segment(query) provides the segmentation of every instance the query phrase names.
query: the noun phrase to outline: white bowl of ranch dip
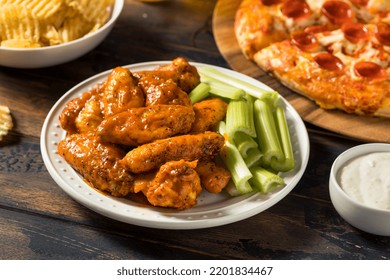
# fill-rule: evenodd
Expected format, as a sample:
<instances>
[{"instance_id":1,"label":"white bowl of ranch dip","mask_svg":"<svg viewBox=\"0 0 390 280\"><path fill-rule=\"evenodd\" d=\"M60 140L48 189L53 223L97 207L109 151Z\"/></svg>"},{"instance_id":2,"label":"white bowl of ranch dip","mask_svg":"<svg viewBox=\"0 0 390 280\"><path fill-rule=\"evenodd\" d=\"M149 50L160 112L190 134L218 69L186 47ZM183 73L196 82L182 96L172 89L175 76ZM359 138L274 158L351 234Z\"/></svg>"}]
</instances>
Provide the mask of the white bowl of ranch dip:
<instances>
[{"instance_id":1,"label":"white bowl of ranch dip","mask_svg":"<svg viewBox=\"0 0 390 280\"><path fill-rule=\"evenodd\" d=\"M340 154L334 162L331 168L329 183L329 187L331 200L337 212L349 223L353 226L368 233L385 236L390 236L390 144L380 143L373 143L356 146Z\"/></svg>"}]
</instances>

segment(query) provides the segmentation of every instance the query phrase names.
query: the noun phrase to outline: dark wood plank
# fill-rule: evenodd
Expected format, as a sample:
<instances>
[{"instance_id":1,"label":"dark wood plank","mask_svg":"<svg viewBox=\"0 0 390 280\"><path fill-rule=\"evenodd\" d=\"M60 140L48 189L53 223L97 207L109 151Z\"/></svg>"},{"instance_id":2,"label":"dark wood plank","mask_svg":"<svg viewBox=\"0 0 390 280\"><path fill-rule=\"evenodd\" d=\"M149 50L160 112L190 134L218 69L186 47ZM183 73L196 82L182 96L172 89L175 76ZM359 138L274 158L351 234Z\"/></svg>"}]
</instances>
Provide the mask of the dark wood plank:
<instances>
[{"instance_id":1,"label":"dark wood plank","mask_svg":"<svg viewBox=\"0 0 390 280\"><path fill-rule=\"evenodd\" d=\"M53 218L42 217L38 215L33 215L0 208L0 259L19 260L46 260L50 259L61 260L101 260L136 259L140 260L147 259L204 259L206 255L196 252L192 252L186 249L176 248L172 248L165 242L151 242L145 238L141 238L134 236L130 233L125 235L117 232L82 225Z\"/></svg>"}]
</instances>

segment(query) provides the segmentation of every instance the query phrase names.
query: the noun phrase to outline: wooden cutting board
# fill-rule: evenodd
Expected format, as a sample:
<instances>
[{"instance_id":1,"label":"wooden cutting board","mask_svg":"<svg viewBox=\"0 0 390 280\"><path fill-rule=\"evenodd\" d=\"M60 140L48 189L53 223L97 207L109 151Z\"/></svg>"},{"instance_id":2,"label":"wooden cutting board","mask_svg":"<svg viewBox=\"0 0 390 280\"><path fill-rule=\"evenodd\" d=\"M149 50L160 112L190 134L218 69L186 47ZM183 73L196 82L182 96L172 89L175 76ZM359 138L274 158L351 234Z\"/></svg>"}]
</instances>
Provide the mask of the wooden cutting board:
<instances>
[{"instance_id":1,"label":"wooden cutting board","mask_svg":"<svg viewBox=\"0 0 390 280\"><path fill-rule=\"evenodd\" d=\"M298 94L287 88L275 79L265 73L252 62L246 59L242 53L236 40L234 32L234 19L236 11L241 1L237 0L219 0L216 5L213 15L213 31L218 48L232 69L255 78L276 90L293 106L300 115L304 121L336 133L359 140L366 142L385 142L390 143L390 119L386 119L366 117L348 114L337 110L324 110L320 108L312 101Z\"/></svg>"}]
</instances>

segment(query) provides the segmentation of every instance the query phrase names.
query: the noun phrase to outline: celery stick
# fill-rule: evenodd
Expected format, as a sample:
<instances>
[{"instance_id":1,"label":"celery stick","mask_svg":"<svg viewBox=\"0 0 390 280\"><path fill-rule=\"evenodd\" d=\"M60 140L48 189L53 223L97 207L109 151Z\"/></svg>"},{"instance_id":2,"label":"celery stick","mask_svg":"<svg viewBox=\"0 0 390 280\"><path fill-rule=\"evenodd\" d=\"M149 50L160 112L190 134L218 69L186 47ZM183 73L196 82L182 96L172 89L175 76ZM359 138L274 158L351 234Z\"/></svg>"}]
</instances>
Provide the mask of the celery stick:
<instances>
[{"instance_id":1,"label":"celery stick","mask_svg":"<svg viewBox=\"0 0 390 280\"><path fill-rule=\"evenodd\" d=\"M254 97L259 98L265 95L270 96L277 95L279 94L275 91L268 91L253 85L250 83L240 80L222 72L216 69L208 67L200 67L199 69L198 67L198 72L203 76L207 76L214 79L229 85L233 87L239 88L243 90Z\"/></svg>"},{"instance_id":2,"label":"celery stick","mask_svg":"<svg viewBox=\"0 0 390 280\"><path fill-rule=\"evenodd\" d=\"M249 129L248 134L249 135L253 137L257 137L256 131L254 123L254 104L255 98L250 95L246 93L244 97L244 98L246 101L246 108L248 111L248 118L246 121Z\"/></svg>"},{"instance_id":3,"label":"celery stick","mask_svg":"<svg viewBox=\"0 0 390 280\"><path fill-rule=\"evenodd\" d=\"M256 188L259 191L264 194L266 194L276 187L281 186L285 184L284 179L279 176L261 167L257 166L250 169L250 170L253 175L253 176L249 181L252 187Z\"/></svg>"},{"instance_id":4,"label":"celery stick","mask_svg":"<svg viewBox=\"0 0 390 280\"><path fill-rule=\"evenodd\" d=\"M209 95L210 87L208 84L200 82L189 94L189 97L191 101L192 104L202 100L208 97Z\"/></svg>"},{"instance_id":5,"label":"celery stick","mask_svg":"<svg viewBox=\"0 0 390 280\"><path fill-rule=\"evenodd\" d=\"M256 132L254 124L253 113L253 104L250 100L242 99L237 100L232 100L230 101L227 109L226 120L227 133L228 133L230 139L234 138L235 133L240 131L245 133L252 137L256 137Z\"/></svg>"},{"instance_id":6,"label":"celery stick","mask_svg":"<svg viewBox=\"0 0 390 280\"><path fill-rule=\"evenodd\" d=\"M246 133L239 131L234 134L234 142L240 153L244 159L248 156L247 154L248 150L253 148L257 148L258 146L257 142L250 136Z\"/></svg>"},{"instance_id":7,"label":"celery stick","mask_svg":"<svg viewBox=\"0 0 390 280\"><path fill-rule=\"evenodd\" d=\"M225 144L222 158L231 174L234 183L239 193L242 194L249 193L253 191L249 184L248 185L248 181L252 176L252 175L245 163L239 152L235 146L227 141Z\"/></svg>"},{"instance_id":8,"label":"celery stick","mask_svg":"<svg viewBox=\"0 0 390 280\"><path fill-rule=\"evenodd\" d=\"M244 194L249 193L253 191L251 187L248 182L252 175L245 163L238 150L235 146L227 140L221 152L221 158L230 172L232 177L232 180L237 189L240 194ZM226 124L221 121L218 126L218 132L225 136L226 133Z\"/></svg>"},{"instance_id":9,"label":"celery stick","mask_svg":"<svg viewBox=\"0 0 390 280\"><path fill-rule=\"evenodd\" d=\"M256 165L261 165L262 162L261 162L263 155L257 147L256 148L252 148L248 150L247 155L247 157L243 159L248 167L249 168L250 168Z\"/></svg>"},{"instance_id":10,"label":"celery stick","mask_svg":"<svg viewBox=\"0 0 390 280\"><path fill-rule=\"evenodd\" d=\"M273 158L280 162L284 160L285 157L278 138L278 135L275 123L271 106L267 102L263 100L257 99L254 105L255 121L255 125L257 133L257 137L259 145L261 150L264 155L263 160L266 165L270 165Z\"/></svg>"},{"instance_id":11,"label":"celery stick","mask_svg":"<svg viewBox=\"0 0 390 280\"><path fill-rule=\"evenodd\" d=\"M226 136L224 137L226 138L227 134L227 132L226 123L224 121L220 121L217 126L216 131L222 135ZM226 139L227 142L228 140L229 142L229 139Z\"/></svg>"},{"instance_id":12,"label":"celery stick","mask_svg":"<svg viewBox=\"0 0 390 280\"><path fill-rule=\"evenodd\" d=\"M239 99L243 97L245 93L242 89L234 87L230 85L215 79L206 75L201 75L201 82L204 83L208 84L210 88L209 92L216 96L229 99Z\"/></svg>"},{"instance_id":13,"label":"celery stick","mask_svg":"<svg viewBox=\"0 0 390 280\"><path fill-rule=\"evenodd\" d=\"M230 184L225 188L225 189L230 196L239 196L244 194L240 193L234 184L234 183ZM252 188L249 183L248 181L244 184L246 185L245 187L249 189L249 188L253 189Z\"/></svg>"},{"instance_id":14,"label":"celery stick","mask_svg":"<svg viewBox=\"0 0 390 280\"><path fill-rule=\"evenodd\" d=\"M284 110L279 104L275 110L275 119L279 137L281 145L285 158L283 161L273 160L271 162L271 167L275 170L279 171L284 172L291 170L295 167L295 163L293 151L291 141L290 135Z\"/></svg>"}]
</instances>

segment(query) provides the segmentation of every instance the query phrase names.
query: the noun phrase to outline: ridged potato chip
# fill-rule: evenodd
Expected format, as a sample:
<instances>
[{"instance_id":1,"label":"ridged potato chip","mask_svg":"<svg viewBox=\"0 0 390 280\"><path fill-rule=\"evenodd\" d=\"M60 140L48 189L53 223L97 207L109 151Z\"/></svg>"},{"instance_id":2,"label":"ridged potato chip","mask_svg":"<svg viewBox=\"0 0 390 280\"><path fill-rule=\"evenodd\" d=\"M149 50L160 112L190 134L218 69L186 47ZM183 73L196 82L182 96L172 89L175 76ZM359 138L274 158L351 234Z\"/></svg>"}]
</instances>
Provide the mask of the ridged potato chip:
<instances>
[{"instance_id":1,"label":"ridged potato chip","mask_svg":"<svg viewBox=\"0 0 390 280\"><path fill-rule=\"evenodd\" d=\"M73 17L64 22L63 26L58 30L60 39L61 39L63 43L71 41L81 37L86 34L91 30L92 26L91 22L89 22L82 17L80 16L78 17Z\"/></svg>"},{"instance_id":2,"label":"ridged potato chip","mask_svg":"<svg viewBox=\"0 0 390 280\"><path fill-rule=\"evenodd\" d=\"M2 140L4 136L8 134L8 131L12 129L13 125L12 119L9 108L6 106L0 105L0 141Z\"/></svg>"},{"instance_id":3,"label":"ridged potato chip","mask_svg":"<svg viewBox=\"0 0 390 280\"><path fill-rule=\"evenodd\" d=\"M41 44L37 42L34 42L30 40L26 39L10 39L6 40L3 40L0 45L0 46L12 48L34 48L41 47Z\"/></svg>"},{"instance_id":4,"label":"ridged potato chip","mask_svg":"<svg viewBox=\"0 0 390 280\"><path fill-rule=\"evenodd\" d=\"M60 9L65 7L64 1L62 0L31 0L25 5L34 12L40 20L47 20L54 15L56 15Z\"/></svg>"},{"instance_id":5,"label":"ridged potato chip","mask_svg":"<svg viewBox=\"0 0 390 280\"><path fill-rule=\"evenodd\" d=\"M40 46L39 41L40 35L39 22L37 18L34 13L33 13L25 7L21 7L14 5L6 5L0 7L0 36L2 40L1 45L2 47L4 41L12 40L11 41L13 45L18 45L17 41L21 41L20 45L31 47L35 47ZM10 45L10 42L6 43L6 44Z\"/></svg>"},{"instance_id":6,"label":"ridged potato chip","mask_svg":"<svg viewBox=\"0 0 390 280\"><path fill-rule=\"evenodd\" d=\"M64 0L0 0L0 6L9 5L13 5L19 7L24 7L34 13L39 20L48 21L52 17L58 14L61 9L67 9L66 4Z\"/></svg>"},{"instance_id":7,"label":"ridged potato chip","mask_svg":"<svg viewBox=\"0 0 390 280\"><path fill-rule=\"evenodd\" d=\"M109 17L111 12L110 9L113 6L114 2L113 0L100 0L96 1L82 0L66 0L68 6L72 7L80 13L84 18L90 22L101 25L105 23Z\"/></svg>"},{"instance_id":8,"label":"ridged potato chip","mask_svg":"<svg viewBox=\"0 0 390 280\"><path fill-rule=\"evenodd\" d=\"M55 45L68 42L82 37L89 33L94 32L107 22L110 16L115 0L10 0L0 0L0 46L26 48L30 48Z\"/></svg>"}]
</instances>

